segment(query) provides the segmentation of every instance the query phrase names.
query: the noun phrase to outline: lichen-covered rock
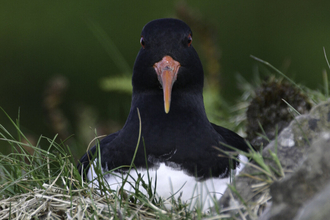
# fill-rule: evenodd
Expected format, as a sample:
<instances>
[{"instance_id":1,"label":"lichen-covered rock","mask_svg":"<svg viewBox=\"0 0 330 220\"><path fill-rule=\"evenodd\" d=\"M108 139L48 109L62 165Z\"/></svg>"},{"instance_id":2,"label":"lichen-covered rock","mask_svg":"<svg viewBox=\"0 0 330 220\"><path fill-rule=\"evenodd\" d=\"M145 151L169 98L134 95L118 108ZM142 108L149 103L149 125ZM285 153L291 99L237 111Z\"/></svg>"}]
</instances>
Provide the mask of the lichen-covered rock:
<instances>
[{"instance_id":1,"label":"lichen-covered rock","mask_svg":"<svg viewBox=\"0 0 330 220\"><path fill-rule=\"evenodd\" d=\"M330 181L325 188L316 195L309 201L302 206L295 217L294 220L312 220L310 219L317 220L322 220L329 219L330 215Z\"/></svg>"},{"instance_id":2,"label":"lichen-covered rock","mask_svg":"<svg viewBox=\"0 0 330 220\"><path fill-rule=\"evenodd\" d=\"M259 180L263 178L267 179L267 175L258 175L259 179L246 176L238 176L235 181L235 187L241 198L240 198L228 188L222 197L219 202L220 207L225 208L229 207L233 204L241 203L241 199L251 204L264 200L264 205L268 204L268 214L262 216L262 220L269 219L292 219L299 208L306 201L323 188L315 186L326 182L329 177L328 174L320 174L325 171L321 169L330 166L330 150L327 158L326 153L322 154L326 147L330 148L330 144L326 144L321 148L319 142L324 140L330 129L330 102L326 102L314 107L309 114L299 116L294 119L287 128L286 128L263 150L262 155L267 165L277 169L276 163L271 158L271 152L277 152L278 157L281 164L286 175L282 180L275 181L271 187L264 185L265 181ZM258 171L250 166L246 166L240 174L253 174ZM317 155L325 157L317 163L311 166L312 161L317 160ZM281 213L290 212L290 216L282 216ZM298 197L296 203L293 201L295 194ZM261 210L259 206L258 210L254 210L256 214ZM272 196L273 200L269 200Z\"/></svg>"},{"instance_id":3,"label":"lichen-covered rock","mask_svg":"<svg viewBox=\"0 0 330 220\"><path fill-rule=\"evenodd\" d=\"M269 218L270 220L281 219L293 219L298 210L301 206L324 188L330 180L330 160L329 162L330 154L330 131L322 133L312 144L311 147L304 156L302 165L291 175L290 175L281 181L275 182L272 185L270 189L270 193L272 197L272 205Z\"/></svg>"}]
</instances>

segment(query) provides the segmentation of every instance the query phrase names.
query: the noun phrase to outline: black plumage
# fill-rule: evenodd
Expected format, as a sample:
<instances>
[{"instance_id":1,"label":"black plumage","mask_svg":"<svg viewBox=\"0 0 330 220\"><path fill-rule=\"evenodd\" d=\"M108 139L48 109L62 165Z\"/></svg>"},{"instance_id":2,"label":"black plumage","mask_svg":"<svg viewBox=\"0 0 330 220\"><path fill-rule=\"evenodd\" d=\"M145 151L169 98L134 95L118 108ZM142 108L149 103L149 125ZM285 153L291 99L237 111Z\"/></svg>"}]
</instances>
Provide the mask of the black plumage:
<instances>
[{"instance_id":1,"label":"black plumage","mask_svg":"<svg viewBox=\"0 0 330 220\"><path fill-rule=\"evenodd\" d=\"M106 170L110 170L123 165L130 165L137 145L139 134L139 124L138 109L140 113L142 126L141 135L142 139L138 148L134 163L137 168L146 168L145 152L147 156L148 167L157 169L160 163L164 163L174 169L183 170L186 174L197 177L198 180L204 180L210 177L224 177L229 175L229 158L219 157L220 151L214 148L215 147L228 151L233 151L221 143L227 144L240 150L247 151L248 147L243 138L228 129L210 123L207 118L204 107L203 98L203 83L204 77L202 65L197 53L192 45L192 32L187 24L177 19L159 19L150 22L143 28L141 36L141 48L135 61L132 80L133 93L130 112L123 128L117 132L109 135L100 142L100 152L102 168ZM78 166L80 172L86 174L89 168L90 160L96 152L95 146L80 159ZM164 71L168 74L174 74L169 82L163 81L167 78L157 71ZM233 168L237 167L237 162L233 162Z\"/></svg>"}]
</instances>

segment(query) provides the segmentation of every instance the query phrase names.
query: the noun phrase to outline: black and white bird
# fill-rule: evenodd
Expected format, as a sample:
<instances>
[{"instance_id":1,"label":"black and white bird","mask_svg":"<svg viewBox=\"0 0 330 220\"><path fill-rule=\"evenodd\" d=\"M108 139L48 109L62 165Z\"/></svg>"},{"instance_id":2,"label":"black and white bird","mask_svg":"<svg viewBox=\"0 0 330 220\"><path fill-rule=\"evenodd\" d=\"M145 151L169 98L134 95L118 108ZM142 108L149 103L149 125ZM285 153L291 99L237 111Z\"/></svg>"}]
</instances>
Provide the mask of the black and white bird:
<instances>
[{"instance_id":1,"label":"black and white bird","mask_svg":"<svg viewBox=\"0 0 330 220\"><path fill-rule=\"evenodd\" d=\"M98 155L96 146L90 149L79 161L78 168L85 179L90 180L95 178L94 166L101 164L103 173L122 166L131 164L141 131L141 138L134 161L134 165L142 177L147 178L146 170L148 166L149 174L153 180L157 180L156 193L164 199L174 196L180 196L181 200L207 206L211 204L213 198L220 198L228 182L227 178L231 171L230 164L233 169L237 168L239 163L226 157L217 148L227 151L234 151L228 145L243 151L248 151L248 146L243 138L232 131L209 122L205 112L203 100L203 85L204 77L202 65L198 55L192 44L192 32L188 25L179 19L166 18L152 21L145 25L142 31L140 40L141 48L135 61L132 78L133 92L130 112L123 128L117 132L109 135L99 142L100 150ZM116 169L113 174L104 175L113 190L121 187L122 178L117 177L126 174L128 168ZM97 163L89 160L96 154L101 161ZM124 188L128 190L132 190L131 184L126 184ZM135 170L131 172L132 177L138 177ZM140 121L142 126L140 131L139 126ZM130 177L127 181L133 181Z\"/></svg>"}]
</instances>

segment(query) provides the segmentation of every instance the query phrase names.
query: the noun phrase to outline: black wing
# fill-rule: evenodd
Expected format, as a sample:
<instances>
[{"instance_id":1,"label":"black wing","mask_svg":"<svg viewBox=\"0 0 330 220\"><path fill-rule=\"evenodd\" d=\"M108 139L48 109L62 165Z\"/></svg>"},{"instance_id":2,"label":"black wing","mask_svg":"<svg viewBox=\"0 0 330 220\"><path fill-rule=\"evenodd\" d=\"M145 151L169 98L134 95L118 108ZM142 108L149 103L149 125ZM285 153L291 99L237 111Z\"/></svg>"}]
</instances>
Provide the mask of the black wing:
<instances>
[{"instance_id":1,"label":"black wing","mask_svg":"<svg viewBox=\"0 0 330 220\"><path fill-rule=\"evenodd\" d=\"M234 132L230 130L220 126L214 125L216 124L211 123L214 129L224 138L228 145L243 151L248 152L249 147L244 139L240 136Z\"/></svg>"},{"instance_id":2,"label":"black wing","mask_svg":"<svg viewBox=\"0 0 330 220\"><path fill-rule=\"evenodd\" d=\"M97 145L95 145L87 152L82 156L78 163L77 167L80 174L83 174L83 179L86 180L88 171L89 171L90 165L93 161L91 161L97 157L96 151L97 149ZM109 146L109 144L118 136L119 130L118 132L111 134L107 136L103 139L100 142L100 150L102 153L102 148Z\"/></svg>"}]
</instances>

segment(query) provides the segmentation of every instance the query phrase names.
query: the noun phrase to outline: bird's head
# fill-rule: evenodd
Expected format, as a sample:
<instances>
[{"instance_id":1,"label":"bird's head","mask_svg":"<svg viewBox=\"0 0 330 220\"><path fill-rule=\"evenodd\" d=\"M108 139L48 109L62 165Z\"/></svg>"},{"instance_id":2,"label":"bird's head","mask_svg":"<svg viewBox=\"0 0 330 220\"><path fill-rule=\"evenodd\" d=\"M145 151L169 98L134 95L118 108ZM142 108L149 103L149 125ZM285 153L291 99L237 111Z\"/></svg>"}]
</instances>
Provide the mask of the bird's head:
<instances>
[{"instance_id":1,"label":"bird's head","mask_svg":"<svg viewBox=\"0 0 330 220\"><path fill-rule=\"evenodd\" d=\"M169 113L172 91L191 91L197 93L202 93L203 85L203 68L197 53L192 45L192 32L188 25L182 21L177 19L168 18L166 19L160 19L152 21L145 25L142 31L140 40L141 48L137 56L134 66L133 77L132 81L133 87L133 92L150 91L159 92L161 87L163 92L165 113Z\"/></svg>"}]
</instances>

